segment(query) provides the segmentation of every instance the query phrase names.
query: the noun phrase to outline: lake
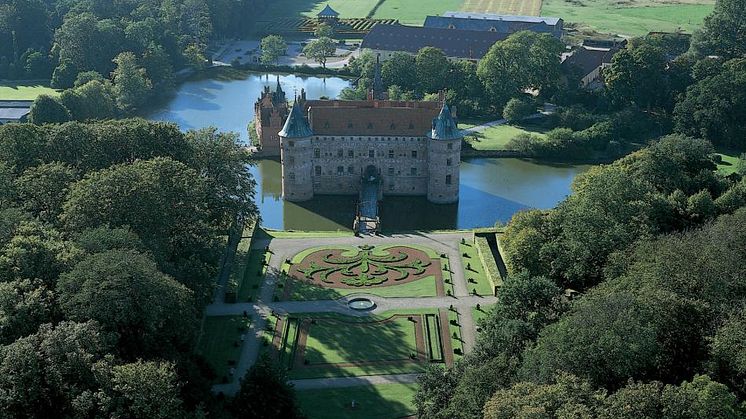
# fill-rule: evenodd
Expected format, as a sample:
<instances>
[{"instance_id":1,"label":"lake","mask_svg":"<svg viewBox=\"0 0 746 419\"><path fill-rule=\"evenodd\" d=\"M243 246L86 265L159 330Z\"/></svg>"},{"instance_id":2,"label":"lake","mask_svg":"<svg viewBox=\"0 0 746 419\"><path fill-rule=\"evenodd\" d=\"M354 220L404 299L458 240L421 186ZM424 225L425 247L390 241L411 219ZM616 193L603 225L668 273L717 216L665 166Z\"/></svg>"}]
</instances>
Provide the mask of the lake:
<instances>
[{"instance_id":1,"label":"lake","mask_svg":"<svg viewBox=\"0 0 746 419\"><path fill-rule=\"evenodd\" d=\"M381 203L380 213L383 230L422 230L485 227L508 221L515 212L529 208L552 208L569 194L571 182L577 174L586 170L590 166L550 165L515 159L471 158L462 161L461 167L459 203L450 205L434 205L419 197L386 197ZM172 99L160 109L153 112L149 117L154 120L175 122L184 130L214 126L223 131L238 132L244 142L248 139L247 126L254 118L254 104L265 86L275 87L277 74L240 73L236 76L190 81L182 84ZM321 196L307 202L297 203L284 202L281 198L280 165L278 160L264 159L249 169L257 181L257 202L264 227L292 230L334 230L351 228L355 210L355 196ZM310 77L295 75L280 75L280 83L289 98L304 88L308 98L335 97L350 83L346 80L334 77Z\"/></svg>"}]
</instances>

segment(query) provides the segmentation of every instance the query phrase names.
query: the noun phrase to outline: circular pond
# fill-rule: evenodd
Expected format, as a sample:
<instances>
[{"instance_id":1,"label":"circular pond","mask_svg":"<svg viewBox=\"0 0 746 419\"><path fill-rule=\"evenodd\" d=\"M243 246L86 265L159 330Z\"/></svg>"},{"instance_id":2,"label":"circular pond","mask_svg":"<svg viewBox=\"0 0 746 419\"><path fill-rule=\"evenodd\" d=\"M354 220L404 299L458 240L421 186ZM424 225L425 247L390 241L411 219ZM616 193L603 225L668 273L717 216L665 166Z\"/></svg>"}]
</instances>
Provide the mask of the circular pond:
<instances>
[{"instance_id":1,"label":"circular pond","mask_svg":"<svg viewBox=\"0 0 746 419\"><path fill-rule=\"evenodd\" d=\"M359 311L371 310L375 307L375 303L369 299L365 298L353 298L348 303L348 307L354 310L361 310Z\"/></svg>"}]
</instances>

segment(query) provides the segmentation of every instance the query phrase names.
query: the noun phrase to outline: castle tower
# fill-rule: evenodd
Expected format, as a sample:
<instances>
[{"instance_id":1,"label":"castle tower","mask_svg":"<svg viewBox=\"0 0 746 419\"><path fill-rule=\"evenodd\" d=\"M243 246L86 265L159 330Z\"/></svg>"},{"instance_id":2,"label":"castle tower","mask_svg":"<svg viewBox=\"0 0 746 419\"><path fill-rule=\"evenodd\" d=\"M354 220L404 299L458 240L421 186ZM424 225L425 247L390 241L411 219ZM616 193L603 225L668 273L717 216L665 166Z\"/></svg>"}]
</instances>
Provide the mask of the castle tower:
<instances>
[{"instance_id":1,"label":"castle tower","mask_svg":"<svg viewBox=\"0 0 746 419\"><path fill-rule=\"evenodd\" d=\"M280 133L279 131L282 174L282 190L283 198L289 201L304 201L313 198L313 171L312 162L313 152L312 141L313 133L299 106L294 105Z\"/></svg>"},{"instance_id":2,"label":"castle tower","mask_svg":"<svg viewBox=\"0 0 746 419\"><path fill-rule=\"evenodd\" d=\"M280 156L280 142L278 134L282 127L289 112L285 93L282 89L278 75L276 88L273 93L269 86L265 86L264 90L255 105L255 125L256 134L259 140L259 145L264 156Z\"/></svg>"},{"instance_id":3,"label":"castle tower","mask_svg":"<svg viewBox=\"0 0 746 419\"><path fill-rule=\"evenodd\" d=\"M442 204L454 203L458 201L459 195L459 174L461 143L463 137L452 115L448 105L444 103L439 115L433 119L431 131L428 135L428 172L429 176L427 197L430 202Z\"/></svg>"}]
</instances>

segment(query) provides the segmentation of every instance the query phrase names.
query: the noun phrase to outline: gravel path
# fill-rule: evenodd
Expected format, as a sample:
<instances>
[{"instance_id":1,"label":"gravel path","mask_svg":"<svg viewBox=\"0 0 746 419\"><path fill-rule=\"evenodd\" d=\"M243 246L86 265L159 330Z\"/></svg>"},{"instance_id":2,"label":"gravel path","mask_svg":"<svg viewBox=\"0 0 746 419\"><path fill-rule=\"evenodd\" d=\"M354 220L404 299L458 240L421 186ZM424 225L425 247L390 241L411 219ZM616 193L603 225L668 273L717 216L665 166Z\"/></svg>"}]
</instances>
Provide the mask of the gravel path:
<instances>
[{"instance_id":1,"label":"gravel path","mask_svg":"<svg viewBox=\"0 0 746 419\"><path fill-rule=\"evenodd\" d=\"M296 380L290 380L296 390L307 390L321 388L332 388L360 386L383 384L405 384L417 382L416 381L419 374L414 373L412 374L378 375L374 376L341 377L329 378L308 379Z\"/></svg>"}]
</instances>

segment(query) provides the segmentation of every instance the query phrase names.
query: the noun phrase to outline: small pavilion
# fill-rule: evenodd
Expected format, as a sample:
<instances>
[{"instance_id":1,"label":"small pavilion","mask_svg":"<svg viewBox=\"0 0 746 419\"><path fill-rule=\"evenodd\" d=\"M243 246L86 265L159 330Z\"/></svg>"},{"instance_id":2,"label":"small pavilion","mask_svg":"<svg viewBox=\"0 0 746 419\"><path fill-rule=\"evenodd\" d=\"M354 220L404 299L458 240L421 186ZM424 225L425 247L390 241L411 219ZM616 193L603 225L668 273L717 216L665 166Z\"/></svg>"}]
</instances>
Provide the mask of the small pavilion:
<instances>
[{"instance_id":1,"label":"small pavilion","mask_svg":"<svg viewBox=\"0 0 746 419\"><path fill-rule=\"evenodd\" d=\"M333 9L327 4L324 9L317 14L317 18L318 18L320 22L336 23L339 17L339 13Z\"/></svg>"}]
</instances>

